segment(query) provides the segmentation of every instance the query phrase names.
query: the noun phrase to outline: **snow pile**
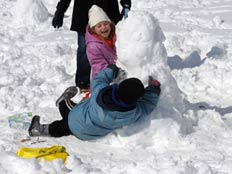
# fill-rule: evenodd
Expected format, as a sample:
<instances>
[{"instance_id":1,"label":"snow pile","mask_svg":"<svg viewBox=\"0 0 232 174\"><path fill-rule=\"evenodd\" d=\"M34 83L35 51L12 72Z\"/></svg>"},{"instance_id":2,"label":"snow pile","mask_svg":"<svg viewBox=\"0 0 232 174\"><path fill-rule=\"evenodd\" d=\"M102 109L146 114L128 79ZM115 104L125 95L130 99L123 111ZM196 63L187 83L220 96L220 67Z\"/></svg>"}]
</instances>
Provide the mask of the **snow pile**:
<instances>
[{"instance_id":1,"label":"snow pile","mask_svg":"<svg viewBox=\"0 0 232 174\"><path fill-rule=\"evenodd\" d=\"M117 65L127 70L129 77L136 77L142 80L145 86L147 83L149 74L161 82L162 90L160 100L158 105L158 109L154 111L152 119L168 117L175 120L181 125L182 121L182 117L180 113L185 111L182 97L176 83L175 79L172 77L171 72L167 63L167 54L163 42L165 39L162 29L160 28L158 20L154 16L147 12L142 11L138 12L131 12L127 20L121 21L117 26L116 30L118 39L116 44L117 48L118 58L119 59ZM150 119L146 120L148 121L141 122L137 125L128 127L130 128L123 133L127 132L126 135L132 134L136 132L140 132L142 134L146 134L146 136L143 135L138 135L137 140L137 145L141 143L143 146L146 140L148 144L153 145L153 136L157 126L150 125ZM175 132L178 134L179 127L180 126L176 125ZM146 127L146 132L142 133L141 129ZM125 141L130 140L130 145L133 140L127 137ZM149 124L152 130L148 130L148 126ZM168 131L169 127L167 126L165 131ZM149 140L146 138L149 134ZM170 123L170 119L166 121ZM166 107L170 105L173 107ZM155 123L158 120L154 120ZM171 125L177 123L171 123Z\"/></svg>"},{"instance_id":2,"label":"snow pile","mask_svg":"<svg viewBox=\"0 0 232 174\"><path fill-rule=\"evenodd\" d=\"M67 32L66 36L60 34L60 31L55 32L51 27L51 21L48 21L48 11L40 0L28 0L25 4L21 1L19 1L12 7L15 14L14 18L9 23L9 25L3 25L0 32L1 38L0 46L1 56L0 87L1 85L0 95L5 97L0 99L2 106L2 113L13 113L31 111L36 112L39 107L54 107L54 102L58 95L57 91L61 92L68 85L73 83L75 68L75 58L72 58L73 48L75 45L75 37L74 33ZM66 81L58 86L57 84L63 81ZM68 41L73 40L73 43Z\"/></svg>"},{"instance_id":3,"label":"snow pile","mask_svg":"<svg viewBox=\"0 0 232 174\"><path fill-rule=\"evenodd\" d=\"M57 98L66 87L73 85L76 67L76 33L69 31L71 16L71 6L66 14L63 28L56 30L51 26L51 14L55 9L57 1L39 0L1 0L0 5L0 66L0 124L1 133L0 140L0 173L5 174L46 173L117 174L121 173L132 174L168 174L172 173L183 174L228 174L232 172L231 155L232 121L232 108L231 103L232 93L231 68L232 46L231 30L232 26L231 15L231 0L207 0L203 2L195 0L186 1L180 0L169 1L165 0L132 0L133 5L128 18L119 22L117 26L117 49L119 60L118 64L128 71L128 75L140 78L147 86L147 76L152 75L161 82L162 93L157 107L149 117L135 124L118 130L99 140L83 142L72 136L57 138L42 137L38 140L32 137L29 141L21 141L28 138L27 130L20 131L8 127L7 116L26 111L30 111L41 116L41 123L49 123L54 120L61 118L55 104ZM39 162L35 159L23 159L16 156L16 151L21 147L49 147L53 145L65 146L69 155L65 165L59 160L51 162Z\"/></svg>"},{"instance_id":4,"label":"snow pile","mask_svg":"<svg viewBox=\"0 0 232 174\"><path fill-rule=\"evenodd\" d=\"M44 22L47 20L48 20L49 15L48 10L41 0L18 0L16 5L13 11L14 11L14 23L16 23L18 25L34 25L32 24L37 23L39 24Z\"/></svg>"}]
</instances>

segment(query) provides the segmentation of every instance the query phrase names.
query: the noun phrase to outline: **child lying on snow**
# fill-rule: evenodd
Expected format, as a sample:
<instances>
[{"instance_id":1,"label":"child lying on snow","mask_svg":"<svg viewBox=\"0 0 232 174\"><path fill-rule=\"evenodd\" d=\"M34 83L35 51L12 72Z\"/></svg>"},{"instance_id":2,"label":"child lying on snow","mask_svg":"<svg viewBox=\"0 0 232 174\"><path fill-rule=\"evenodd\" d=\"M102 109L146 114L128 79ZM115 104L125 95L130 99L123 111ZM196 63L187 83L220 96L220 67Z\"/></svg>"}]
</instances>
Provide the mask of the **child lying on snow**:
<instances>
[{"instance_id":1,"label":"child lying on snow","mask_svg":"<svg viewBox=\"0 0 232 174\"><path fill-rule=\"evenodd\" d=\"M73 103L70 99L75 95L77 91L75 87L70 87L64 91L62 95L66 99L59 102L59 109L63 119L55 121L50 124L40 124L40 116L35 116L33 117L28 131L30 136L47 136L58 137L70 135L73 135L82 140L89 140L98 138L106 135L114 130L135 122L144 117L148 116L155 108L158 102L160 91L161 91L159 82L150 77L148 82L148 87L145 88L140 80L136 78L129 78L123 81L118 86L117 84L109 85L114 79L119 77L123 70L112 64L97 74L91 83L91 90L92 92L91 97L77 104Z\"/></svg>"}]
</instances>

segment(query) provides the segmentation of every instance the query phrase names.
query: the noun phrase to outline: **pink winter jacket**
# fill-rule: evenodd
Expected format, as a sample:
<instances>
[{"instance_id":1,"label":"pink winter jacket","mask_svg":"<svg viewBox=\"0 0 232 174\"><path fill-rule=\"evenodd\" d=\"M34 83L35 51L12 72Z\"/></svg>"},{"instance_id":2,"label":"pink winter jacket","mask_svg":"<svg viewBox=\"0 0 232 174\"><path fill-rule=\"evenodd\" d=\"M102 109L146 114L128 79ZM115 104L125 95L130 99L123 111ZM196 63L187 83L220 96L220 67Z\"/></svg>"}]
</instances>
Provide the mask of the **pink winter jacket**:
<instances>
[{"instance_id":1,"label":"pink winter jacket","mask_svg":"<svg viewBox=\"0 0 232 174\"><path fill-rule=\"evenodd\" d=\"M89 62L91 66L91 72L92 76L92 80L96 75L98 73L103 69L105 68L110 64L115 64L116 62L117 57L116 53L116 49L113 49L108 46L104 41L98 39L93 35L90 33L88 27L87 27L85 36L86 42L86 51ZM114 40L116 37L117 36L114 36Z\"/></svg>"}]
</instances>

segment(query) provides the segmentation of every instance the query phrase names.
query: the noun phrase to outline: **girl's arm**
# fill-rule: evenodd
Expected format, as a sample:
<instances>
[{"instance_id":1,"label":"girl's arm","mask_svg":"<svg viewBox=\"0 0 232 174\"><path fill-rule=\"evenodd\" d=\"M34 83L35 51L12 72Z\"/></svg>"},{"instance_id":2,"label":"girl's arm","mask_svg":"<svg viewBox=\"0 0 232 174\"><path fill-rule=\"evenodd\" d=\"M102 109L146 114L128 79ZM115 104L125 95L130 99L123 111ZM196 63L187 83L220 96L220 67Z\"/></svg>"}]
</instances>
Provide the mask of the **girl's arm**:
<instances>
[{"instance_id":1,"label":"girl's arm","mask_svg":"<svg viewBox=\"0 0 232 174\"><path fill-rule=\"evenodd\" d=\"M98 46L100 45L96 45L96 43L93 44L89 43L87 47L87 55L89 62L91 66L92 74L92 78L94 78L96 74L98 74L102 69L106 68L109 64L109 63L104 55L101 51L100 47Z\"/></svg>"}]
</instances>

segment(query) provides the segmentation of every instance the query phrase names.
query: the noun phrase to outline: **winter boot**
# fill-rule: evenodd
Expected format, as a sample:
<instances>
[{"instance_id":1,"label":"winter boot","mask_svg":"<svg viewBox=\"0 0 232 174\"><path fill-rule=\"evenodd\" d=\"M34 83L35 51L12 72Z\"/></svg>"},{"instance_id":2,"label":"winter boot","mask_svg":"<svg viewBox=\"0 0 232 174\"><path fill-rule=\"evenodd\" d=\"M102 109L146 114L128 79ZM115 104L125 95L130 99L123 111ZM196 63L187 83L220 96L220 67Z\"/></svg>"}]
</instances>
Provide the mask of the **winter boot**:
<instances>
[{"instance_id":1,"label":"winter boot","mask_svg":"<svg viewBox=\"0 0 232 174\"><path fill-rule=\"evenodd\" d=\"M64 100L70 99L75 96L78 92L77 87L73 86L69 87L68 87L56 101L56 106L58 107L60 102Z\"/></svg>"},{"instance_id":2,"label":"winter boot","mask_svg":"<svg viewBox=\"0 0 232 174\"><path fill-rule=\"evenodd\" d=\"M49 133L49 129L48 131L49 124L40 124L40 116L36 115L32 118L31 124L28 130L30 136L50 136Z\"/></svg>"}]
</instances>

